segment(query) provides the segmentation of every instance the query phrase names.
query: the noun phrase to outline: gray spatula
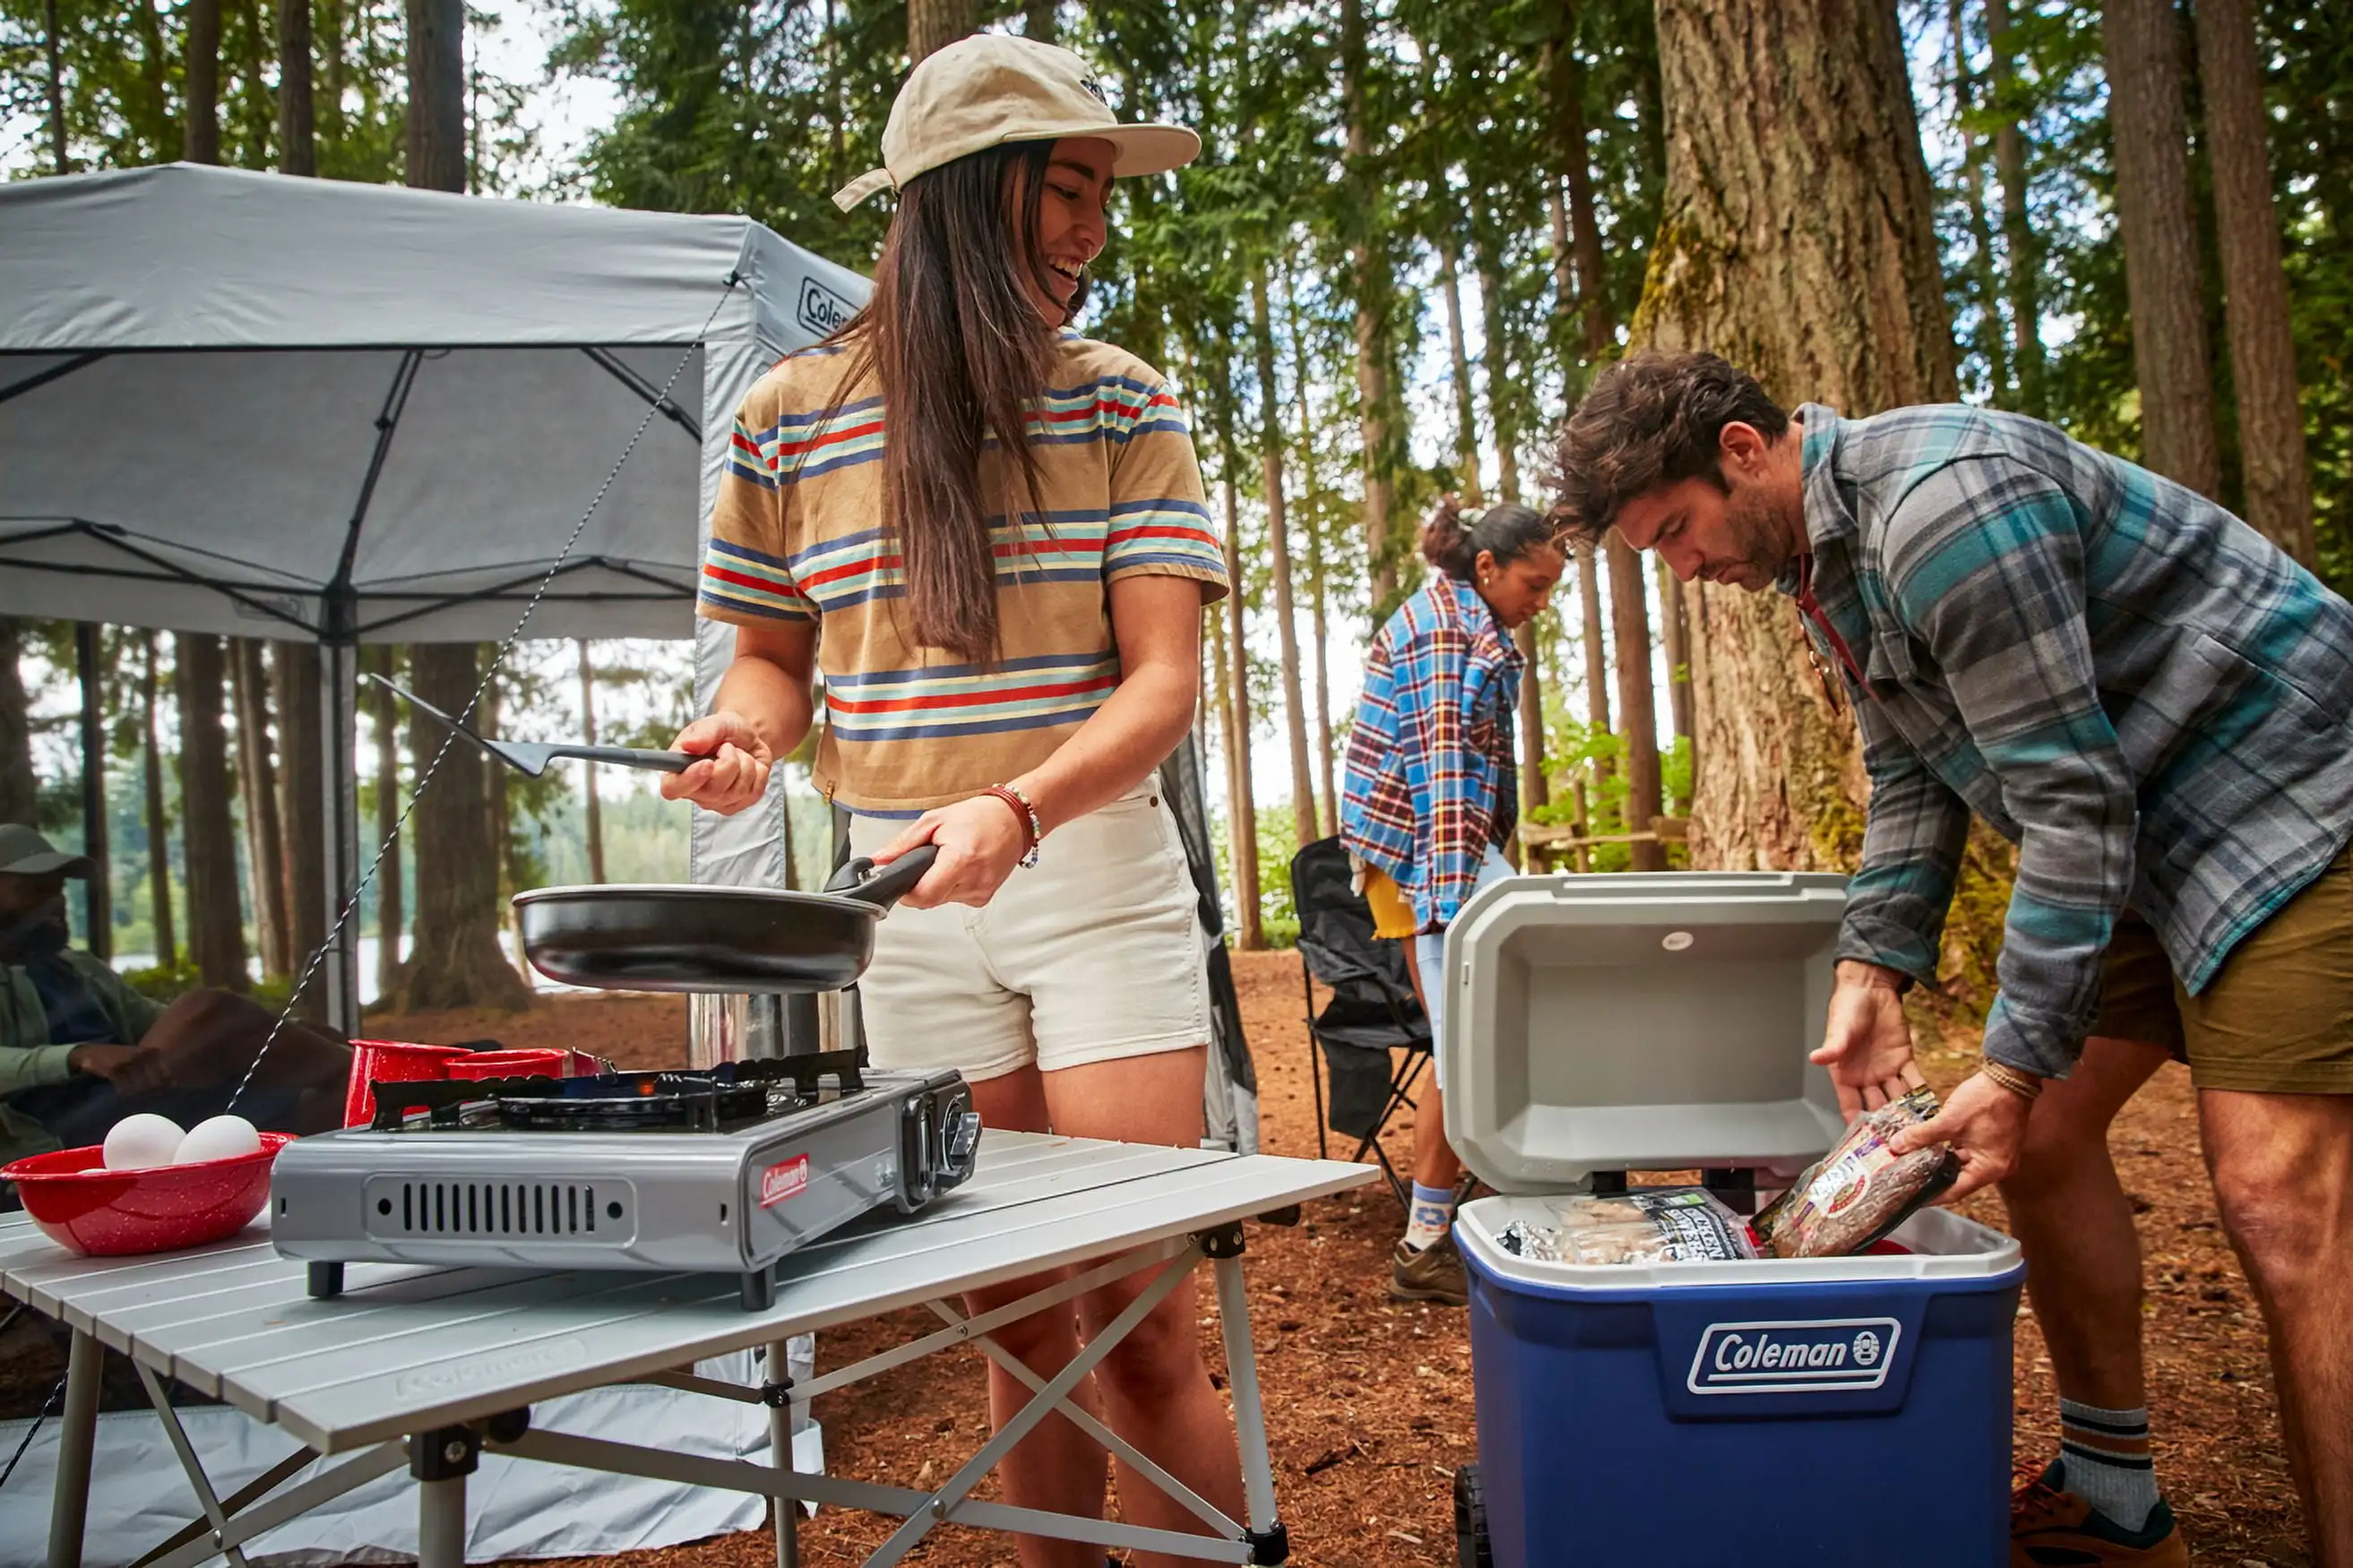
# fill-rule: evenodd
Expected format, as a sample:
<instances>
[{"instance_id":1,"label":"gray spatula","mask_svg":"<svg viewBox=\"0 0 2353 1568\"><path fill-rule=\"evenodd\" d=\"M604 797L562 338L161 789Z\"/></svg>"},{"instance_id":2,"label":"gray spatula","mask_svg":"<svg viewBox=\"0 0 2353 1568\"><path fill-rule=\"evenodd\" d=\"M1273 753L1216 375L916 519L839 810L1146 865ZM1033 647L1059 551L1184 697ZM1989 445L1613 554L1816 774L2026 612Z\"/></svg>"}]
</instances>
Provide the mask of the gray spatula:
<instances>
[{"instance_id":1,"label":"gray spatula","mask_svg":"<svg viewBox=\"0 0 2353 1568\"><path fill-rule=\"evenodd\" d=\"M574 758L626 767L675 773L705 758L681 752L624 747L484 739L459 721L381 676L372 674L367 677L459 733L487 752L531 777L542 776L552 763L560 758Z\"/></svg>"}]
</instances>

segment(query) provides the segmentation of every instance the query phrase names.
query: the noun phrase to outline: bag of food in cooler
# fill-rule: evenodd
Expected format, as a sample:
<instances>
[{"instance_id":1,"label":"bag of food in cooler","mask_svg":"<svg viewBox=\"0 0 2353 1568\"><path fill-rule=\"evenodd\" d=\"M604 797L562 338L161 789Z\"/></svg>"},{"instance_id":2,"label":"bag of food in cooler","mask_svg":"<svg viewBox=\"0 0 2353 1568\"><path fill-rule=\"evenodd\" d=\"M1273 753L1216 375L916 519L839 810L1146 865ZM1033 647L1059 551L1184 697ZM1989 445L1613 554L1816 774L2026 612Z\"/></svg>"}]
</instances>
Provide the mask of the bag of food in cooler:
<instances>
[{"instance_id":1,"label":"bag of food in cooler","mask_svg":"<svg viewBox=\"0 0 2353 1568\"><path fill-rule=\"evenodd\" d=\"M1838 1144L1754 1218L1751 1229L1767 1255L1783 1258L1839 1257L1859 1252L1880 1241L1914 1213L1947 1189L1959 1174L1961 1162L1947 1144L1936 1144L1899 1156L1889 1145L1901 1130L1933 1120L1939 1109L1935 1091L1924 1087L1856 1118Z\"/></svg>"},{"instance_id":2,"label":"bag of food in cooler","mask_svg":"<svg viewBox=\"0 0 2353 1568\"><path fill-rule=\"evenodd\" d=\"M1704 1189L1697 1187L1651 1187L1603 1195L1568 1197L1553 1205L1556 1223L1546 1225L1514 1220L1497 1237L1504 1248L1533 1261L1596 1265L1749 1259L1758 1256L1744 1219Z\"/></svg>"}]
</instances>

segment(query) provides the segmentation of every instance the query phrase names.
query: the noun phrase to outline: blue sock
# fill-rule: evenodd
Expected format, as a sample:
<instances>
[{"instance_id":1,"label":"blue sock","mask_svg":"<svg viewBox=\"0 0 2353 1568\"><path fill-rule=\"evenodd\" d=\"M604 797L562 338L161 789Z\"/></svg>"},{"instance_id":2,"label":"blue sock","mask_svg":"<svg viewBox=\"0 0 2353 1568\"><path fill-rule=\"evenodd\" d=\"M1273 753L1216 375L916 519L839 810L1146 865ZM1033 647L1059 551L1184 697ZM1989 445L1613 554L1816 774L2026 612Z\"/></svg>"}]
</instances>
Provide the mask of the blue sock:
<instances>
[{"instance_id":1,"label":"blue sock","mask_svg":"<svg viewBox=\"0 0 2353 1568\"><path fill-rule=\"evenodd\" d=\"M1444 1237L1451 1225L1455 1206L1455 1190L1451 1187L1428 1187L1417 1182L1413 1186L1409 1226L1403 1241L1409 1250L1419 1252Z\"/></svg>"}]
</instances>

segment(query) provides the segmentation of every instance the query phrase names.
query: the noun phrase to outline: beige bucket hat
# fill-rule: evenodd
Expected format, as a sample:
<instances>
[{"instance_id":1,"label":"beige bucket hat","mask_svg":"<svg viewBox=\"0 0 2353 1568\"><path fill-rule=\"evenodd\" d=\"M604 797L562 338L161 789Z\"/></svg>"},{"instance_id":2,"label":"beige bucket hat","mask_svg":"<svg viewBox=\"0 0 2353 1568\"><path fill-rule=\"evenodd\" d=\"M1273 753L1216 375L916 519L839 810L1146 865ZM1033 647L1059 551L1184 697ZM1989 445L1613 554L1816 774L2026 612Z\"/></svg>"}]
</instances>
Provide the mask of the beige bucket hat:
<instances>
[{"instance_id":1,"label":"beige bucket hat","mask_svg":"<svg viewBox=\"0 0 2353 1568\"><path fill-rule=\"evenodd\" d=\"M914 67L896 97L882 138L884 167L866 173L836 194L833 201L846 212L886 187L895 190L915 176L972 153L1002 144L1084 137L1107 142L1114 147L1113 175L1126 176L1163 173L1187 164L1200 153L1200 139L1191 129L1166 123L1122 123L1110 108L1100 83L1081 56L1058 47L1010 35L979 34L937 50Z\"/></svg>"}]
</instances>

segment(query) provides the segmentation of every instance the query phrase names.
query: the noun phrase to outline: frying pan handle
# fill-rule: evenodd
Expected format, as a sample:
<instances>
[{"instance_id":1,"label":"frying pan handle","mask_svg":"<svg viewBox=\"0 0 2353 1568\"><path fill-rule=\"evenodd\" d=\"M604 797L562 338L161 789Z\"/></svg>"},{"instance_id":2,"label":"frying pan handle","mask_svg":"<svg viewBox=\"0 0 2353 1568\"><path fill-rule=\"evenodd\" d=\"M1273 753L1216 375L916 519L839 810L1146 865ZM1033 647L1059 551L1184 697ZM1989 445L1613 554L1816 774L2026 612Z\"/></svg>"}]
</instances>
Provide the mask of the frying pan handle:
<instances>
[{"instance_id":1,"label":"frying pan handle","mask_svg":"<svg viewBox=\"0 0 2353 1568\"><path fill-rule=\"evenodd\" d=\"M858 856L845 864L827 883L824 890L888 909L918 883L937 859L938 847L929 843L915 847L878 870L871 858Z\"/></svg>"}]
</instances>

